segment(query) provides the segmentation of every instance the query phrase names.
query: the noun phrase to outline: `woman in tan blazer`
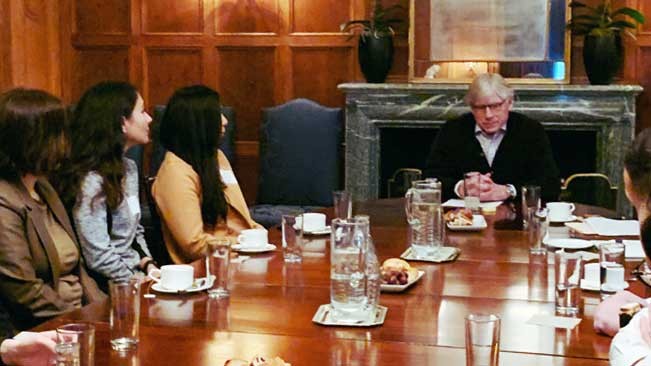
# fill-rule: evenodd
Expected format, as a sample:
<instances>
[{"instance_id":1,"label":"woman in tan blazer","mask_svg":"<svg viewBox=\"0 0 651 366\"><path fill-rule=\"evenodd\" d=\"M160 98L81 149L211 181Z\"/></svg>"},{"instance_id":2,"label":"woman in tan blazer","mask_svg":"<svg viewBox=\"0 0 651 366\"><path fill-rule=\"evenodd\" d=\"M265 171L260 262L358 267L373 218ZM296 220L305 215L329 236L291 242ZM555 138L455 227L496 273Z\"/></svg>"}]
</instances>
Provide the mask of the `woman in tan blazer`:
<instances>
[{"instance_id":1,"label":"woman in tan blazer","mask_svg":"<svg viewBox=\"0 0 651 366\"><path fill-rule=\"evenodd\" d=\"M168 103L160 127L161 143L167 151L152 188L152 192L162 223L163 237L171 258L176 263L190 263L205 256L207 240L215 237L235 239L242 229L263 227L252 220L245 201L231 167L224 154L218 150L219 139L227 122L221 114L219 95L216 91L204 86L192 86L177 90Z\"/></svg>"},{"instance_id":2,"label":"woman in tan blazer","mask_svg":"<svg viewBox=\"0 0 651 366\"><path fill-rule=\"evenodd\" d=\"M35 326L51 317L79 308L82 304L106 298L85 271L78 243L66 212L57 194L46 179L67 153L67 140L64 133L65 123L65 110L58 99L44 92L36 90L15 89L0 95L0 299L10 312L13 325L20 330Z\"/></svg>"}]
</instances>

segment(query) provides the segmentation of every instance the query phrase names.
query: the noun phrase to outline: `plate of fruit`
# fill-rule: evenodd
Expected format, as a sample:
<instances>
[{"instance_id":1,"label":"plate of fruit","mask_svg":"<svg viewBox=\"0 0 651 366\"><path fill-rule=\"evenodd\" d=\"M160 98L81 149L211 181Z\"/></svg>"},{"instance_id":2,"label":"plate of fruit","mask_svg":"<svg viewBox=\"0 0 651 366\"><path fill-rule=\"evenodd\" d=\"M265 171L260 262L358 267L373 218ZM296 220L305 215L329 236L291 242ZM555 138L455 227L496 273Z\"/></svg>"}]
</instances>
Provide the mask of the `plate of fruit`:
<instances>
[{"instance_id":1,"label":"plate of fruit","mask_svg":"<svg viewBox=\"0 0 651 366\"><path fill-rule=\"evenodd\" d=\"M451 211L445 214L445 219L447 226L450 230L463 231L476 231L484 229L487 227L487 223L485 219L482 215L473 215L472 211L468 209L463 208Z\"/></svg>"},{"instance_id":2,"label":"plate of fruit","mask_svg":"<svg viewBox=\"0 0 651 366\"><path fill-rule=\"evenodd\" d=\"M398 258L392 258L385 260L381 267L381 276L382 282L380 287L382 292L401 292L405 290L420 279L425 273L425 271L419 270L410 266L408 262Z\"/></svg>"}]
</instances>

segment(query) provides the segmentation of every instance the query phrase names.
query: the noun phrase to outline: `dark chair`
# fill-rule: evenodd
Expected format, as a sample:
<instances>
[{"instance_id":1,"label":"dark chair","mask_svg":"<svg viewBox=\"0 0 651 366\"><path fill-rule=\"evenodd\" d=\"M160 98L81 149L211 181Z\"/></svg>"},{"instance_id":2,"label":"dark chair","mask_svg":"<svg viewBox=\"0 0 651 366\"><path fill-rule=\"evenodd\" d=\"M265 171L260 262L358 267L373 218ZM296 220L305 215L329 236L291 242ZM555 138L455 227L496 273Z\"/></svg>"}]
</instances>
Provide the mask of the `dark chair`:
<instances>
[{"instance_id":1,"label":"dark chair","mask_svg":"<svg viewBox=\"0 0 651 366\"><path fill-rule=\"evenodd\" d=\"M148 177L155 177L158 170L164 158L165 150L160 143L160 125L165 109L165 105L157 105L154 109L153 121L151 129L152 131L152 152L149 169ZM220 148L231 163L234 164L236 159L235 150L236 117L233 107L223 106L221 111L228 120L228 124L220 142Z\"/></svg>"},{"instance_id":2,"label":"dark chair","mask_svg":"<svg viewBox=\"0 0 651 366\"><path fill-rule=\"evenodd\" d=\"M410 168L400 168L395 171L391 178L388 179L387 184L387 197L390 198L404 197L404 196L407 191L411 186L413 181L420 180L422 176L422 172L420 169Z\"/></svg>"},{"instance_id":3,"label":"dark chair","mask_svg":"<svg viewBox=\"0 0 651 366\"><path fill-rule=\"evenodd\" d=\"M341 160L338 153L342 138L342 108L328 108L306 99L295 99L285 104L263 110L263 122L260 135L260 170L256 205L250 208L254 220L266 227L270 227L279 224L283 213L300 211L305 212L332 205L332 191L338 189L340 180L339 176Z\"/></svg>"},{"instance_id":4,"label":"dark chair","mask_svg":"<svg viewBox=\"0 0 651 366\"><path fill-rule=\"evenodd\" d=\"M617 194L618 188L612 184L608 176L600 173L578 173L570 176L563 183L561 189L560 200L565 201L592 205L616 210Z\"/></svg>"}]
</instances>

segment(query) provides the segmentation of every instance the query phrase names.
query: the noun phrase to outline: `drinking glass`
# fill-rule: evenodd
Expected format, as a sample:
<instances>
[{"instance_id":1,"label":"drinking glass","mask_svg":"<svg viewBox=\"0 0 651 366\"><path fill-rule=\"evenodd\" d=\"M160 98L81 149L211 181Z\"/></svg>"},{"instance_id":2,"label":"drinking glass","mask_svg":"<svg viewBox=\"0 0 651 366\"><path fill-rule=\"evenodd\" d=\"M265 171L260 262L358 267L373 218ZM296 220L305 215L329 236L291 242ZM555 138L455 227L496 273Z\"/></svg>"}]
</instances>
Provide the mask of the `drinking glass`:
<instances>
[{"instance_id":1,"label":"drinking glass","mask_svg":"<svg viewBox=\"0 0 651 366\"><path fill-rule=\"evenodd\" d=\"M224 298L229 296L229 292L228 287L229 283L230 245L230 240L223 238L211 238L207 244L209 251L206 261L206 273L215 278L213 284L210 289L207 290L209 298L215 299Z\"/></svg>"},{"instance_id":2,"label":"drinking glass","mask_svg":"<svg viewBox=\"0 0 651 366\"><path fill-rule=\"evenodd\" d=\"M283 257L285 262L290 263L298 263L302 262L303 240L303 233L304 221L300 215L290 215L282 215L282 237Z\"/></svg>"},{"instance_id":3,"label":"drinking glass","mask_svg":"<svg viewBox=\"0 0 651 366\"><path fill-rule=\"evenodd\" d=\"M544 208L540 208L538 211L527 210L531 216L528 219L528 237L530 254L546 254L546 248L542 244L543 239L547 232L548 220L547 222L548 214L548 209Z\"/></svg>"},{"instance_id":4,"label":"drinking glass","mask_svg":"<svg viewBox=\"0 0 651 366\"><path fill-rule=\"evenodd\" d=\"M338 191L334 191L333 194L334 216L336 218L349 219L352 215L352 198L350 192L345 190Z\"/></svg>"},{"instance_id":5,"label":"drinking glass","mask_svg":"<svg viewBox=\"0 0 651 366\"><path fill-rule=\"evenodd\" d=\"M368 222L352 219L334 219L332 223L331 242L331 304L334 318L338 321L355 321L367 319L365 309L367 300L366 289L365 252L367 248L368 232Z\"/></svg>"},{"instance_id":6,"label":"drinking glass","mask_svg":"<svg viewBox=\"0 0 651 366\"><path fill-rule=\"evenodd\" d=\"M481 176L479 172L469 172L464 174L463 188L464 192L464 203L465 207L471 210L474 214L479 213L480 200L481 184Z\"/></svg>"},{"instance_id":7,"label":"drinking glass","mask_svg":"<svg viewBox=\"0 0 651 366\"><path fill-rule=\"evenodd\" d=\"M623 289L624 279L625 248L624 244L612 241L610 242L603 242L599 245L600 259L600 290L601 298L603 299Z\"/></svg>"},{"instance_id":8,"label":"drinking glass","mask_svg":"<svg viewBox=\"0 0 651 366\"><path fill-rule=\"evenodd\" d=\"M125 281L118 282L114 281L109 281L109 286L111 301L110 323L111 335L111 345L114 350L119 351L126 351L137 346L139 335L140 301L140 281L136 277Z\"/></svg>"},{"instance_id":9,"label":"drinking glass","mask_svg":"<svg viewBox=\"0 0 651 366\"><path fill-rule=\"evenodd\" d=\"M441 182L419 181L413 183L413 186L407 192L405 196L405 212L410 228L410 243L413 253L418 257L425 258L433 256L443 244L444 227L441 203Z\"/></svg>"},{"instance_id":10,"label":"drinking glass","mask_svg":"<svg viewBox=\"0 0 651 366\"><path fill-rule=\"evenodd\" d=\"M580 253L568 253L563 250L560 250L555 253L555 278L556 300L556 312L563 315L574 315L579 312L580 286L579 288L580 281L583 277L582 257Z\"/></svg>"},{"instance_id":11,"label":"drinking glass","mask_svg":"<svg viewBox=\"0 0 651 366\"><path fill-rule=\"evenodd\" d=\"M498 366L499 360L500 326L501 321L499 316L491 314L470 314L465 318L466 352L466 366Z\"/></svg>"},{"instance_id":12,"label":"drinking glass","mask_svg":"<svg viewBox=\"0 0 651 366\"><path fill-rule=\"evenodd\" d=\"M539 186L527 185L522 187L521 191L522 203L522 207L523 229L528 229L529 220L532 216L532 212L535 212L539 210L541 206L540 202L541 192L541 187Z\"/></svg>"},{"instance_id":13,"label":"drinking glass","mask_svg":"<svg viewBox=\"0 0 651 366\"><path fill-rule=\"evenodd\" d=\"M56 330L58 343L67 344L78 344L77 354L79 362L79 366L94 366L95 342L95 328L92 324L86 323L72 323L60 326ZM61 346L59 352L67 354L66 360L74 356L75 347L71 345L72 349ZM57 359L60 357L57 353Z\"/></svg>"},{"instance_id":14,"label":"drinking glass","mask_svg":"<svg viewBox=\"0 0 651 366\"><path fill-rule=\"evenodd\" d=\"M80 360L80 344L75 342L73 343L57 343L55 346L56 359L54 365L57 366L79 366L81 361Z\"/></svg>"}]
</instances>

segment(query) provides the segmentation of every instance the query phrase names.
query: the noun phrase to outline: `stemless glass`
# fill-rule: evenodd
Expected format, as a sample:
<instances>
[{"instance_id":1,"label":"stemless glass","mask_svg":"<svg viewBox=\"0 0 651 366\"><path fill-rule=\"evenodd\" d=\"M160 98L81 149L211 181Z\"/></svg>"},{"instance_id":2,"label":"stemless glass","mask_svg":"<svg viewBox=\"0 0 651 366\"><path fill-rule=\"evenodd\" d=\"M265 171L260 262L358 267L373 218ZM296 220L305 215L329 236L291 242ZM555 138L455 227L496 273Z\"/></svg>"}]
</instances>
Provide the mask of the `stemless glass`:
<instances>
[{"instance_id":1,"label":"stemless glass","mask_svg":"<svg viewBox=\"0 0 651 366\"><path fill-rule=\"evenodd\" d=\"M231 245L230 240L223 238L212 238L207 242L208 253L206 260L206 274L209 275L208 282L214 275L214 282L210 289L207 290L209 298L214 299L225 298L229 296L229 292L228 288L229 282L229 270Z\"/></svg>"},{"instance_id":2,"label":"stemless glass","mask_svg":"<svg viewBox=\"0 0 651 366\"><path fill-rule=\"evenodd\" d=\"M113 281L109 281L109 286L111 301L110 323L111 335L111 345L114 350L121 351L126 351L137 346L139 335L140 301L140 279L133 278L126 281L119 282ZM82 355L84 351L82 346Z\"/></svg>"},{"instance_id":3,"label":"stemless glass","mask_svg":"<svg viewBox=\"0 0 651 366\"><path fill-rule=\"evenodd\" d=\"M289 214L282 216L282 237L283 257L285 262L290 263L298 263L302 262L303 238L303 233L304 221L302 216Z\"/></svg>"},{"instance_id":4,"label":"stemless glass","mask_svg":"<svg viewBox=\"0 0 651 366\"><path fill-rule=\"evenodd\" d=\"M60 326L56 330L58 342L65 344L78 344L76 351L79 362L79 366L94 366L95 342L95 329L94 325L87 323L72 323ZM66 358L74 357L75 347L69 348L61 346L57 352L63 352L67 355Z\"/></svg>"}]
</instances>

